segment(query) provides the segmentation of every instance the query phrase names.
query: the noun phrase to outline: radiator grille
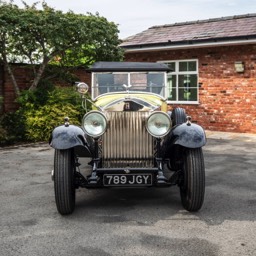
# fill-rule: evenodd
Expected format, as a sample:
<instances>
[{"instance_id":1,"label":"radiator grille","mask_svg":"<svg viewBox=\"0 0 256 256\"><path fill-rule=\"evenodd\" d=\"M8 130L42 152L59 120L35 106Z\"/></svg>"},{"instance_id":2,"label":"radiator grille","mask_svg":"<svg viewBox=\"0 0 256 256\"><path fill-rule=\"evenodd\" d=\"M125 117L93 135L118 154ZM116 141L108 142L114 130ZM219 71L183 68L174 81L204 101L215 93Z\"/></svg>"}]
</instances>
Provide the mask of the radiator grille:
<instances>
[{"instance_id":1,"label":"radiator grille","mask_svg":"<svg viewBox=\"0 0 256 256\"><path fill-rule=\"evenodd\" d=\"M108 128L106 132L102 138L102 161L103 167L107 168L116 167L153 167L154 144L152 136L147 132L145 125L146 120L150 112L132 112L108 112L107 117L109 121Z\"/></svg>"}]
</instances>

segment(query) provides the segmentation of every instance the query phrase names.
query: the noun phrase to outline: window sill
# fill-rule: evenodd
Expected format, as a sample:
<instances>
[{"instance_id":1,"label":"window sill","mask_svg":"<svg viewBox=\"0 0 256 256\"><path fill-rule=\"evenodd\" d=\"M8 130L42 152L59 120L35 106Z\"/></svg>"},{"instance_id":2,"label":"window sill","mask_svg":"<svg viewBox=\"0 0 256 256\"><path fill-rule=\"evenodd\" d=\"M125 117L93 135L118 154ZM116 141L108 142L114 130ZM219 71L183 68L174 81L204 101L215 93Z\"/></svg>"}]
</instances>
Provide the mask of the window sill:
<instances>
[{"instance_id":1,"label":"window sill","mask_svg":"<svg viewBox=\"0 0 256 256\"><path fill-rule=\"evenodd\" d=\"M167 104L175 104L179 105L177 104L181 105L179 104L186 105L197 105L201 104L197 101L171 101L167 100Z\"/></svg>"}]
</instances>

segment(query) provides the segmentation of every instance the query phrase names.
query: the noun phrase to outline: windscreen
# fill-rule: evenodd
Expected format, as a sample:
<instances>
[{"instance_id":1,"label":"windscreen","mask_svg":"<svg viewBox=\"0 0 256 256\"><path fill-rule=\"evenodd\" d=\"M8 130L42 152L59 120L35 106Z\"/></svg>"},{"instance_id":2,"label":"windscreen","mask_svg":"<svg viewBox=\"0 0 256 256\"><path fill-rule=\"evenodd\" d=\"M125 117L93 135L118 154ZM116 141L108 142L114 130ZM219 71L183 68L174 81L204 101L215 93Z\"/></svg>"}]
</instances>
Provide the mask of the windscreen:
<instances>
[{"instance_id":1,"label":"windscreen","mask_svg":"<svg viewBox=\"0 0 256 256\"><path fill-rule=\"evenodd\" d=\"M136 93L137 92L145 92L154 93L160 95L164 97L165 91L164 93L165 87L165 72L139 72L127 73L123 72L121 73L93 73L92 84L92 97L95 98L100 95L107 93L125 92L127 91Z\"/></svg>"}]
</instances>

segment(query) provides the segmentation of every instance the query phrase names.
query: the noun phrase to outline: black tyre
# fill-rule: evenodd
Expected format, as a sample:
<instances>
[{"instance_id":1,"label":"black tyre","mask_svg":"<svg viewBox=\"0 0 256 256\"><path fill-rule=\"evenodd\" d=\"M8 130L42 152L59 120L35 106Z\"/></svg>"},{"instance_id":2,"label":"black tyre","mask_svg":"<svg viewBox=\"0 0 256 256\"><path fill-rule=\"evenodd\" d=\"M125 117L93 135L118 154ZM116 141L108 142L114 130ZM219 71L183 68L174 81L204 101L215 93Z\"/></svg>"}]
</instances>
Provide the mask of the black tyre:
<instances>
[{"instance_id":1,"label":"black tyre","mask_svg":"<svg viewBox=\"0 0 256 256\"><path fill-rule=\"evenodd\" d=\"M173 126L180 124L181 124L187 121L187 116L185 112L185 109L181 108L174 108L172 112L171 118L173 123Z\"/></svg>"},{"instance_id":2,"label":"black tyre","mask_svg":"<svg viewBox=\"0 0 256 256\"><path fill-rule=\"evenodd\" d=\"M74 211L75 205L75 190L74 177L75 167L74 154L72 149L65 150L55 150L54 161L54 179L55 199L57 208L59 213L63 215L70 214Z\"/></svg>"},{"instance_id":3,"label":"black tyre","mask_svg":"<svg viewBox=\"0 0 256 256\"><path fill-rule=\"evenodd\" d=\"M180 185L180 189L181 201L184 208L189 211L198 211L202 207L204 199L205 189L205 173L204 160L203 153L201 148L194 149L185 149L183 155L184 155L183 159L182 174L182 180Z\"/></svg>"}]
</instances>

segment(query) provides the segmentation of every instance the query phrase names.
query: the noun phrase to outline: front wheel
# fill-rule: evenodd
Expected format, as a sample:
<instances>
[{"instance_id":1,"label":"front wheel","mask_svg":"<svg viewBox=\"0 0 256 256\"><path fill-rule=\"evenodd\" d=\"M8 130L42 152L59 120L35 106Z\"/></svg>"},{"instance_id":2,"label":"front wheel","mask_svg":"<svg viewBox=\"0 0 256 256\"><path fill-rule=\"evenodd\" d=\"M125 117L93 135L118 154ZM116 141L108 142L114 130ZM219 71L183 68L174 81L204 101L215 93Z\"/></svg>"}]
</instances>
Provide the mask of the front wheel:
<instances>
[{"instance_id":1,"label":"front wheel","mask_svg":"<svg viewBox=\"0 0 256 256\"><path fill-rule=\"evenodd\" d=\"M201 148L194 149L185 149L183 153L182 179L180 186L181 201L184 208L189 211L198 211L202 207L204 199L205 189L205 173L204 160L203 153Z\"/></svg>"},{"instance_id":2,"label":"front wheel","mask_svg":"<svg viewBox=\"0 0 256 256\"><path fill-rule=\"evenodd\" d=\"M63 215L70 214L74 211L75 205L75 191L74 176L75 168L74 153L72 149L65 150L55 150L54 161L54 181L55 199L57 208L59 213Z\"/></svg>"}]
</instances>

